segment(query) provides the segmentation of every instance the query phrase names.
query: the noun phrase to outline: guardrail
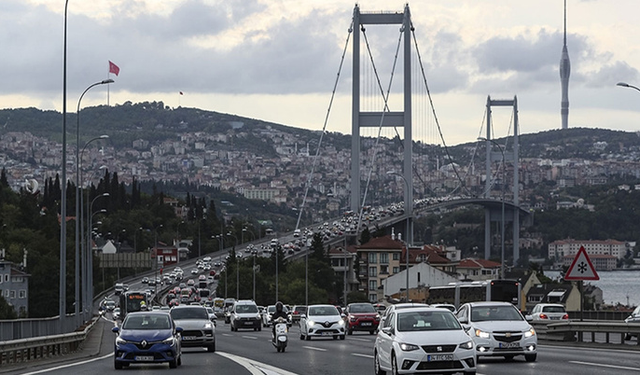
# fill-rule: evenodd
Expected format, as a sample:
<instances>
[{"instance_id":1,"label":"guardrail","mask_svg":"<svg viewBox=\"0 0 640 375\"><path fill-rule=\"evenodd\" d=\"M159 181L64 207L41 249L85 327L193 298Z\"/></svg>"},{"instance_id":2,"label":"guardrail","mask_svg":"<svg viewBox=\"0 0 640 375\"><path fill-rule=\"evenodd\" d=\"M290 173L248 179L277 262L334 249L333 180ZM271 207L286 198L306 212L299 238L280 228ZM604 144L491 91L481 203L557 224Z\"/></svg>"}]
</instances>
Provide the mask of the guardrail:
<instances>
[{"instance_id":1,"label":"guardrail","mask_svg":"<svg viewBox=\"0 0 640 375\"><path fill-rule=\"evenodd\" d=\"M96 317L85 327L84 331L49 336L28 338L8 341L0 341L0 368L4 366L31 361L41 358L45 358L67 354L77 350L84 341L92 328L100 317Z\"/></svg>"},{"instance_id":2,"label":"guardrail","mask_svg":"<svg viewBox=\"0 0 640 375\"><path fill-rule=\"evenodd\" d=\"M594 343L625 345L627 337L632 336L639 338L636 343L636 346L640 346L640 324L634 323L603 321L566 321L566 322L542 323L532 323L538 334L540 339L544 340L569 342Z\"/></svg>"}]
</instances>

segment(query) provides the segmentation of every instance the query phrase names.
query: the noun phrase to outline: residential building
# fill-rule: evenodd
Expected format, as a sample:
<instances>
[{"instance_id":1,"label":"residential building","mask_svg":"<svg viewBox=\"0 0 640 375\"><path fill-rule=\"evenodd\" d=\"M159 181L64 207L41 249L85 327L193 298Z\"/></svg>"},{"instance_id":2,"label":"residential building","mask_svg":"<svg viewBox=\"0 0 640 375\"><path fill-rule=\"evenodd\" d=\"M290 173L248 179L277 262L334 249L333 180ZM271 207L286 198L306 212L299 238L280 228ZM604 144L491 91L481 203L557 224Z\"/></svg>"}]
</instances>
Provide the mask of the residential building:
<instances>
[{"instance_id":1,"label":"residential building","mask_svg":"<svg viewBox=\"0 0 640 375\"><path fill-rule=\"evenodd\" d=\"M606 240L578 240L569 239L565 240L554 241L548 245L548 257L560 260L566 256L574 257L578 252L581 247L584 247L587 254L590 258L594 255L611 255L619 259L621 259L627 255L627 250L634 246L633 243L614 240L610 239Z\"/></svg>"},{"instance_id":2,"label":"residential building","mask_svg":"<svg viewBox=\"0 0 640 375\"><path fill-rule=\"evenodd\" d=\"M404 247L403 241L392 239L391 235L372 239L365 244L356 247L358 256L360 263L359 271L360 285L360 290L368 296L369 301L374 302L378 302L381 293L382 283L389 276L400 272L401 262L401 257Z\"/></svg>"},{"instance_id":3,"label":"residential building","mask_svg":"<svg viewBox=\"0 0 640 375\"><path fill-rule=\"evenodd\" d=\"M14 310L19 317L27 317L29 309L28 306L28 282L30 275L22 270L20 267L11 262L3 260L0 260L0 293L7 303L12 306Z\"/></svg>"},{"instance_id":4,"label":"residential building","mask_svg":"<svg viewBox=\"0 0 640 375\"><path fill-rule=\"evenodd\" d=\"M461 280L467 280L480 281L500 278L500 272L501 264L490 260L466 258L461 260L457 267L457 273Z\"/></svg>"}]
</instances>

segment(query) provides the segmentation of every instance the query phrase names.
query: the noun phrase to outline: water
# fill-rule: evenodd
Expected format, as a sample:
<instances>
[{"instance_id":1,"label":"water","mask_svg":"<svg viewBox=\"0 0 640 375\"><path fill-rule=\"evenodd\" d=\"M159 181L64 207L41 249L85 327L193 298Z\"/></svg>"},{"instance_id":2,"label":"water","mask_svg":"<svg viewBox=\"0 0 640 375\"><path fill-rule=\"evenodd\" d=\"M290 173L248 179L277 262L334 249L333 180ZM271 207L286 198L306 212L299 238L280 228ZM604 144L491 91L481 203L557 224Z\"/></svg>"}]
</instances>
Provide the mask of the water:
<instances>
[{"instance_id":1,"label":"water","mask_svg":"<svg viewBox=\"0 0 640 375\"><path fill-rule=\"evenodd\" d=\"M597 271L600 280L594 281L584 281L585 284L591 284L600 288L603 292L604 303L614 305L619 303L623 305L637 306L640 305L640 296L637 292L640 281L640 270L636 271ZM544 274L553 279L560 276L558 271L546 271L545 269Z\"/></svg>"}]
</instances>

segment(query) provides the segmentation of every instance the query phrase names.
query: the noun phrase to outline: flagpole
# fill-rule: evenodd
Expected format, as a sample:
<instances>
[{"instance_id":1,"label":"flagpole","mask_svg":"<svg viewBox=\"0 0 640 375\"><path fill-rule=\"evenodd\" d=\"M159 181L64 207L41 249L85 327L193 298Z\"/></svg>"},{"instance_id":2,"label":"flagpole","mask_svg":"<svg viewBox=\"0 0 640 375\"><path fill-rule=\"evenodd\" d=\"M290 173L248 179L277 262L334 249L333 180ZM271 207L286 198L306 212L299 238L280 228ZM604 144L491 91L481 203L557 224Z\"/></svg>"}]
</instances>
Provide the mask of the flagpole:
<instances>
[{"instance_id":1,"label":"flagpole","mask_svg":"<svg viewBox=\"0 0 640 375\"><path fill-rule=\"evenodd\" d=\"M107 84L107 106L110 106L110 86L111 85ZM107 79L110 79L110 66L108 70L108 75Z\"/></svg>"}]
</instances>

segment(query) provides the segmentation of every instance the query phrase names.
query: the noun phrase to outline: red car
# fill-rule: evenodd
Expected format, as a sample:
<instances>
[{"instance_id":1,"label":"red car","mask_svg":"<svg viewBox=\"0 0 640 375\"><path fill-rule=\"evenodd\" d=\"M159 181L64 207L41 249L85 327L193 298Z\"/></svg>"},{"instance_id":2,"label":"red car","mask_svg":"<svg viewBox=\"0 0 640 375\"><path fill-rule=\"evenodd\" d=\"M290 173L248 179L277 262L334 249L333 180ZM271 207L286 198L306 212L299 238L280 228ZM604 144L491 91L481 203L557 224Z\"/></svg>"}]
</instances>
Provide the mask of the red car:
<instances>
[{"instance_id":1,"label":"red car","mask_svg":"<svg viewBox=\"0 0 640 375\"><path fill-rule=\"evenodd\" d=\"M345 313L346 326L348 334L351 335L355 331L367 331L371 334L374 334L378 328L380 321L380 316L371 303L352 303L347 306Z\"/></svg>"}]
</instances>

